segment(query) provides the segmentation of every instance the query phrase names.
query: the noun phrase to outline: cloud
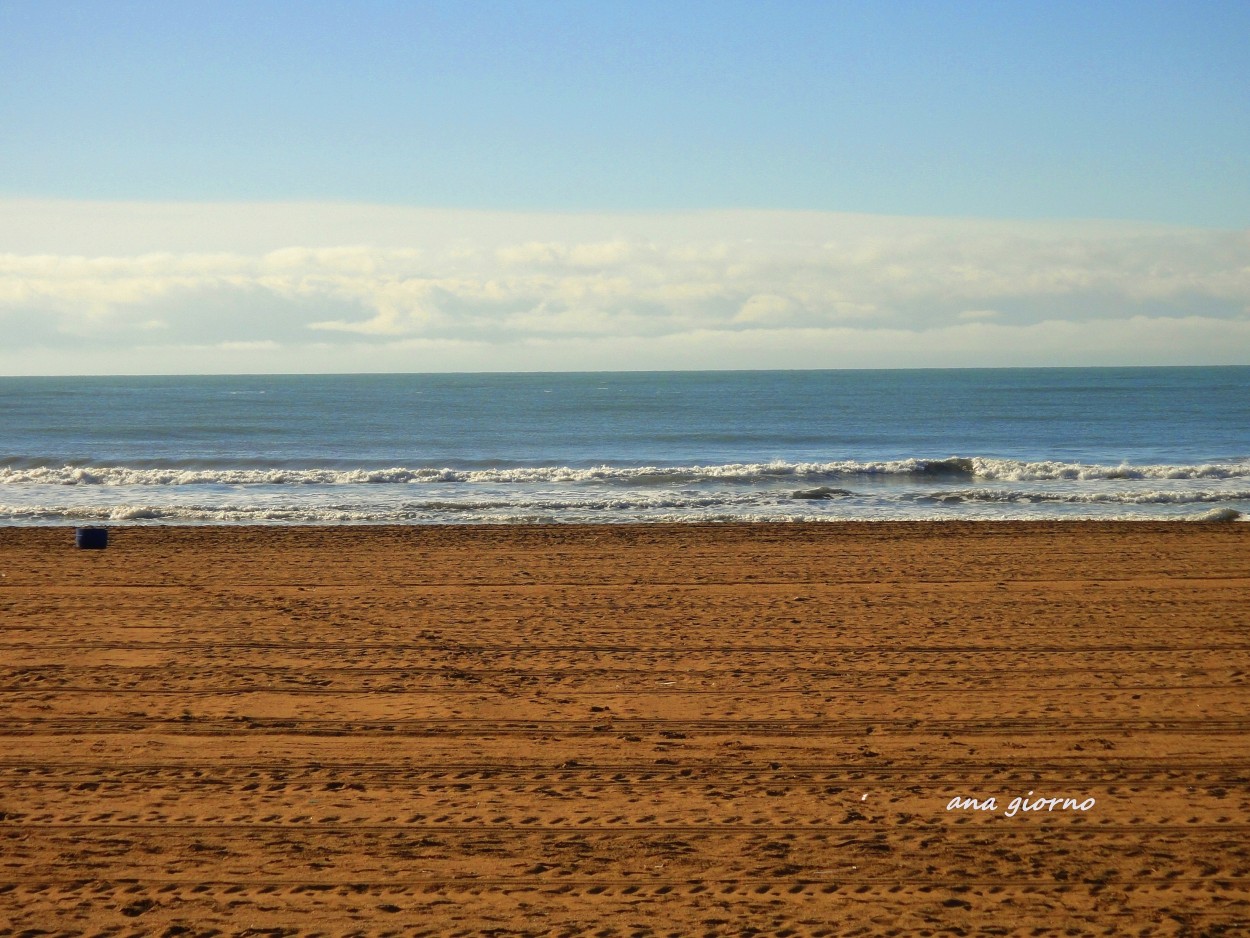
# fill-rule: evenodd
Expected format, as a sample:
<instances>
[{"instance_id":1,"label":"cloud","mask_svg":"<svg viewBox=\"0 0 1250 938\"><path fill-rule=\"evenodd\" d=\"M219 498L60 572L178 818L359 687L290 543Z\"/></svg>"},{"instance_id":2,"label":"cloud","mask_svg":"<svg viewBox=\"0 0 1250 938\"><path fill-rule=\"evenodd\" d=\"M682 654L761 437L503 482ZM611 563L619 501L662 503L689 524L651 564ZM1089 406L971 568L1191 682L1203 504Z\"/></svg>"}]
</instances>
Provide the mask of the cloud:
<instances>
[{"instance_id":1,"label":"cloud","mask_svg":"<svg viewBox=\"0 0 1250 938\"><path fill-rule=\"evenodd\" d=\"M342 356L325 370L534 367L678 367L683 354L693 367L838 367L862 365L1243 362L1250 360L1250 233L1089 222L1043 223L884 218L806 213L703 213L684 216L506 216L334 206L316 207L185 208L137 214L123 205L113 207L113 239L97 205L83 207L102 244L145 245L142 218L159 217L161 236L181 249L90 253L93 244L67 237L76 252L48 250L50 234L31 222L28 204L24 225L0 224L0 326L6 335L0 370L22 370L62 349L75 352L67 361L124 365L142 349L196 362L197 370L247 369L299 370L298 361ZM258 245L255 228L282 233L293 217L304 220L308 243ZM343 235L362 235L374 221L374 239L333 244L334 219L347 218ZM71 209L57 202L48 211L60 217ZM229 250L232 218L237 247Z\"/></svg>"}]
</instances>

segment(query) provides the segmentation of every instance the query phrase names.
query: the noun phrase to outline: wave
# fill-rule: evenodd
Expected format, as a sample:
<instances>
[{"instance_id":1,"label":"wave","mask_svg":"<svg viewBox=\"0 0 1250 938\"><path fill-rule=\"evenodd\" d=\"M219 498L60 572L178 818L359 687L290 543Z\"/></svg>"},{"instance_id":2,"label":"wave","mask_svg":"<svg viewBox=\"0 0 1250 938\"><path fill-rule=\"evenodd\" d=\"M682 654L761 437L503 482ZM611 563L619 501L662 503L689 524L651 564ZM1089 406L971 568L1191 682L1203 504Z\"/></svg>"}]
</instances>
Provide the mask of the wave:
<instances>
[{"instance_id":1,"label":"wave","mask_svg":"<svg viewBox=\"0 0 1250 938\"><path fill-rule=\"evenodd\" d=\"M991 481L1079 481L1112 480L1131 481L1199 479L1214 480L1250 478L1250 461L1242 460L1227 462L1184 465L1159 464L1133 465L1125 463L1110 465L1067 463L1055 461L1025 462L997 459L977 458L972 460L975 478Z\"/></svg>"},{"instance_id":2,"label":"wave","mask_svg":"<svg viewBox=\"0 0 1250 938\"><path fill-rule=\"evenodd\" d=\"M1223 522L1238 521L1244 517L1243 513L1230 508L1224 508L1220 509L1216 509L1190 519L1188 520L1211 522Z\"/></svg>"},{"instance_id":3,"label":"wave","mask_svg":"<svg viewBox=\"0 0 1250 938\"><path fill-rule=\"evenodd\" d=\"M136 486L251 485L290 486L314 485L463 484L528 484L559 483L652 486L705 482L748 483L795 480L814 483L850 479L958 479L1008 482L1067 481L1220 480L1250 478L1250 460L1186 465L1102 465L1048 461L1034 462L980 457L952 457L941 459L916 458L875 461L787 462L783 461L677 466L564 466L464 468L442 467L363 468L209 467L50 465L14 464L13 459L0 466L0 484Z\"/></svg>"},{"instance_id":4,"label":"wave","mask_svg":"<svg viewBox=\"0 0 1250 938\"><path fill-rule=\"evenodd\" d=\"M772 462L711 465L626 467L606 465L586 467L555 466L467 469L447 467L335 468L194 468L107 466L7 466L0 468L0 484L111 485L336 485L461 483L468 484L619 483L638 485L708 481L737 482L796 479L820 479L878 475L920 476L953 475L970 476L973 472L971 460L906 460L901 461L805 463Z\"/></svg>"},{"instance_id":5,"label":"wave","mask_svg":"<svg viewBox=\"0 0 1250 938\"><path fill-rule=\"evenodd\" d=\"M796 499L823 500L837 498L850 497L856 494L849 490L825 486L821 486L813 489L793 491L789 497Z\"/></svg>"},{"instance_id":6,"label":"wave","mask_svg":"<svg viewBox=\"0 0 1250 938\"><path fill-rule=\"evenodd\" d=\"M1177 505L1228 502L1250 502L1250 490L1167 490L1133 491L1095 490L1060 492L1034 490L968 489L921 493L910 497L917 501L947 504L970 503L1042 503L1076 505L1087 504L1159 505Z\"/></svg>"},{"instance_id":7,"label":"wave","mask_svg":"<svg viewBox=\"0 0 1250 938\"><path fill-rule=\"evenodd\" d=\"M418 520L436 516L458 516L533 513L555 516L570 512L588 514L644 513L667 510L687 512L738 511L775 504L775 500L758 493L730 493L706 496L639 492L600 498L539 497L500 499L427 500L378 503L360 502L321 504L301 504L292 501L274 502L224 501L218 504L189 502L100 504L0 504L0 519L47 519L59 517L119 521L191 518L234 520L252 518L263 520L309 519L316 520Z\"/></svg>"},{"instance_id":8,"label":"wave","mask_svg":"<svg viewBox=\"0 0 1250 938\"><path fill-rule=\"evenodd\" d=\"M123 526L157 524L259 524L263 525L342 524L524 524L591 523L602 524L652 522L668 523L775 522L1018 520L1156 520L1214 522L1246 521L1247 513L1224 507L1197 514L1170 514L1125 510L1086 511L1057 515L1009 510L972 514L951 510L907 511L857 506L854 510L822 513L792 511L781 505L721 506L702 508L663 506L606 511L579 505L576 510L530 505L479 507L458 506L459 510L392 509L379 506L262 506L234 504L219 506L195 505L52 506L0 506L0 520L21 525L112 524Z\"/></svg>"}]
</instances>

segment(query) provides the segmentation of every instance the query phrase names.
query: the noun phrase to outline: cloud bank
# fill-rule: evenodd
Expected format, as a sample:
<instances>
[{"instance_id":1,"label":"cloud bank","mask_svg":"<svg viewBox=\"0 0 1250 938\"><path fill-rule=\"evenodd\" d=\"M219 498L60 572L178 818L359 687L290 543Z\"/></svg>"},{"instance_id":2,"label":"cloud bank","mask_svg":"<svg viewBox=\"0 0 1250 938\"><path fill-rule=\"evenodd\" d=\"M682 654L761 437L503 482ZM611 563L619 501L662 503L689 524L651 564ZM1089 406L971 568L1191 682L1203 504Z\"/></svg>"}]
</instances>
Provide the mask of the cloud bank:
<instances>
[{"instance_id":1,"label":"cloud bank","mask_svg":"<svg viewBox=\"0 0 1250 938\"><path fill-rule=\"evenodd\" d=\"M1022 222L891 218L817 213L719 212L682 215L508 215L344 205L162 205L0 201L0 371L7 374L349 371L526 370L1250 363L1250 232L1088 222Z\"/></svg>"}]
</instances>

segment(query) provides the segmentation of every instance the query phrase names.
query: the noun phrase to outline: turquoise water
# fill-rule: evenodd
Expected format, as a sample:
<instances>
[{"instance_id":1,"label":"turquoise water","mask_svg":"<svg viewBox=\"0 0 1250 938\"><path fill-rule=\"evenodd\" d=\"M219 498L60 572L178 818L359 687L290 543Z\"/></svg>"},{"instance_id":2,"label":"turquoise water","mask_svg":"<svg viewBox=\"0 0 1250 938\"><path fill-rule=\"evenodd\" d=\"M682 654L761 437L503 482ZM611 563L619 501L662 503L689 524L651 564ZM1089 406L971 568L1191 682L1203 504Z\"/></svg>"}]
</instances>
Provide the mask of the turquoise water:
<instances>
[{"instance_id":1,"label":"turquoise water","mask_svg":"<svg viewBox=\"0 0 1250 938\"><path fill-rule=\"evenodd\" d=\"M946 518L1186 518L1250 514L1250 368L1165 368L68 378L0 378L0 523L53 524L99 521L143 523L473 522Z\"/></svg>"}]
</instances>

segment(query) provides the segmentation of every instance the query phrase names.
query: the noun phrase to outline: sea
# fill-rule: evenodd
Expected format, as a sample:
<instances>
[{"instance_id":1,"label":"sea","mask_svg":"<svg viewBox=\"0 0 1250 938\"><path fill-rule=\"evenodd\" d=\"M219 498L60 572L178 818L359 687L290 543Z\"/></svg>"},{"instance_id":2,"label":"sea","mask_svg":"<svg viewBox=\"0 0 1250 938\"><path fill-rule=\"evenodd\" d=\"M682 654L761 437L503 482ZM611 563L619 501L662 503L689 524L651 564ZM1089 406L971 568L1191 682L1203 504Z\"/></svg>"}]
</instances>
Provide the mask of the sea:
<instances>
[{"instance_id":1,"label":"sea","mask_svg":"<svg viewBox=\"0 0 1250 938\"><path fill-rule=\"evenodd\" d=\"M1250 367L1179 367L570 373L88 377L0 377L0 525L612 523L1054 519L1246 520L1250 515Z\"/></svg>"}]
</instances>

